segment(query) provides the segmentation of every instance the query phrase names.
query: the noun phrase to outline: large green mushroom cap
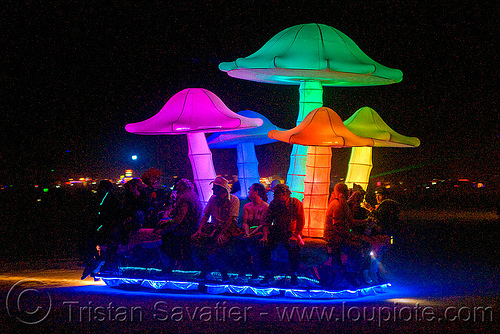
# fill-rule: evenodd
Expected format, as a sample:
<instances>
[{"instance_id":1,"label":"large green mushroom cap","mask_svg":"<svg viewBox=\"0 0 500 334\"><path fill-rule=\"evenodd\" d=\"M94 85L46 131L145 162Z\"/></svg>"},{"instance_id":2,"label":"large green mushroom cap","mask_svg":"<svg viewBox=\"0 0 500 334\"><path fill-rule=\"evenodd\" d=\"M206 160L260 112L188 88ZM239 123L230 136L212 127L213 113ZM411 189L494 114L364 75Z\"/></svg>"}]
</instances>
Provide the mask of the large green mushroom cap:
<instances>
[{"instance_id":1,"label":"large green mushroom cap","mask_svg":"<svg viewBox=\"0 0 500 334\"><path fill-rule=\"evenodd\" d=\"M248 57L240 58L233 62L224 62L219 65L219 69L226 72L232 77L260 82L282 84L296 85L305 80L318 80L325 86L366 86L398 83L403 79L401 70L386 67L369 58L348 36L334 28L323 24L312 23L293 26L284 30L273 37L260 49Z\"/></svg>"},{"instance_id":2,"label":"large green mushroom cap","mask_svg":"<svg viewBox=\"0 0 500 334\"><path fill-rule=\"evenodd\" d=\"M348 119L343 123L347 128L354 133L359 136L371 138L374 140L374 147L417 147L421 144L419 138L405 136L398 133L388 126L378 113L370 107L363 107L358 110Z\"/></svg>"}]
</instances>

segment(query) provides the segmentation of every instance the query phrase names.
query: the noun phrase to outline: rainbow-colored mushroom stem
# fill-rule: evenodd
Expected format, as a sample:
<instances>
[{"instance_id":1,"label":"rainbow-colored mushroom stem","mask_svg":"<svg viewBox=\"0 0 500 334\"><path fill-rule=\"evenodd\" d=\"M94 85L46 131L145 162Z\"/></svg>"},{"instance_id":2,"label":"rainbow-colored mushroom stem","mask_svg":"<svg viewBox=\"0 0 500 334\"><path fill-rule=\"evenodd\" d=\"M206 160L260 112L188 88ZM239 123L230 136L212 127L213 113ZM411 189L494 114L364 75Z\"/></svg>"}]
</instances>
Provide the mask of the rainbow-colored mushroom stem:
<instances>
[{"instance_id":1,"label":"rainbow-colored mushroom stem","mask_svg":"<svg viewBox=\"0 0 500 334\"><path fill-rule=\"evenodd\" d=\"M331 148L339 148L359 146L373 147L373 140L359 136L348 130L336 112L329 108L321 107L310 112L298 126L292 129L284 131L273 130L269 132L268 137L289 143L309 146L306 167L306 173L303 203L305 216L305 222L303 232L304 236L317 237L322 237L329 195L331 163L332 157Z\"/></svg>"}]
</instances>

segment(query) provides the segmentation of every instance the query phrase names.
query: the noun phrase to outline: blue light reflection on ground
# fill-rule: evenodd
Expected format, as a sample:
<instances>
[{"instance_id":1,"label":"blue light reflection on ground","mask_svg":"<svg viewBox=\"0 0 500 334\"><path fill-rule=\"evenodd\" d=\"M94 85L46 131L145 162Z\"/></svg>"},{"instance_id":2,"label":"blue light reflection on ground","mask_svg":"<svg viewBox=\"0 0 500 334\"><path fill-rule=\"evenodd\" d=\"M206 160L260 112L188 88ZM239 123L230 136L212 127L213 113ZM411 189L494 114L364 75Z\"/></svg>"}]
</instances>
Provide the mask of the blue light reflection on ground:
<instances>
[{"instance_id":1,"label":"blue light reflection on ground","mask_svg":"<svg viewBox=\"0 0 500 334\"><path fill-rule=\"evenodd\" d=\"M261 300L269 299L274 302L278 301L289 302L296 300L301 302L308 301L326 301L371 300L385 300L391 298L411 298L416 296L411 290L398 285L390 284L386 284L353 290L332 291L317 289L285 288L259 287L215 283L211 284L201 284L193 282L185 282L161 280L114 278L109 277L104 279L107 285L114 288L118 291L157 295L171 295L177 298L184 293L189 298L197 296L203 299L212 299L216 296L222 296L226 298Z\"/></svg>"},{"instance_id":2,"label":"blue light reflection on ground","mask_svg":"<svg viewBox=\"0 0 500 334\"><path fill-rule=\"evenodd\" d=\"M243 295L219 294L208 294L197 291L156 290L149 288L145 288L138 285L121 288L111 287L103 285L95 285L59 288L59 290L64 290L70 293L75 293L83 295L100 295L101 297L110 296L129 296L127 297L163 298L174 301L176 300L193 301L219 301L250 302L254 304L319 304L337 304L346 302L353 303L361 302L366 303L374 303L385 302L392 299L417 298L421 298L422 294L414 291L410 287L402 286L398 284L391 284L390 288L387 292L375 295L371 295L355 298L317 299L294 298L282 296L275 296L264 298L255 296Z\"/></svg>"}]
</instances>

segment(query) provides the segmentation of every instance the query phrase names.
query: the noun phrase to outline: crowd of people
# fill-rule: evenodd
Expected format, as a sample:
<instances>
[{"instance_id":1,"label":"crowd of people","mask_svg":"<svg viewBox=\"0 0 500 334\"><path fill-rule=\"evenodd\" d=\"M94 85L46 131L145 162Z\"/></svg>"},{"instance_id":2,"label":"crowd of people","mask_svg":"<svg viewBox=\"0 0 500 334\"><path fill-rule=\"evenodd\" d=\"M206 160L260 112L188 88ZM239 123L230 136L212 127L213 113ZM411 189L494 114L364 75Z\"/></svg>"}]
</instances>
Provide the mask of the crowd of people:
<instances>
[{"instance_id":1,"label":"crowd of people","mask_svg":"<svg viewBox=\"0 0 500 334\"><path fill-rule=\"evenodd\" d=\"M85 254L85 268L82 279L99 272L116 271L120 263L120 247L129 244L136 232L147 230L153 238L149 243L158 256L164 277L168 277L174 269L183 269L194 266L200 273L197 279L209 281L214 279L211 273L218 271L223 282L231 282L228 270L238 274L234 282L250 282L268 286L275 278L276 271L272 264L272 253L280 244L288 254L288 266L285 274L291 286L297 286L301 252L304 242L301 236L304 225L304 211L302 201L292 197L287 185L275 181L270 191L273 199L269 201L265 187L259 183L252 184L248 191L248 203L243 206L241 221L239 221L240 201L231 191L231 186L225 178L218 176L211 182L213 194L203 209L192 181L181 179L175 184L173 193L168 194L160 186L160 171L151 167L140 179L132 179L125 184L123 201L119 201L113 190L113 184L105 180L100 182L98 190L99 210L93 235ZM397 202L388 198L386 188L376 188L376 203L374 207L364 200L365 192L360 186L350 189L343 183L337 183L334 188L329 203L325 220L324 238L331 260L326 273L321 275L320 284L328 288L356 287L380 283L386 279L379 269L381 260L392 241L391 229L398 223L399 206ZM230 253L238 255L236 261L231 261Z\"/></svg>"}]
</instances>

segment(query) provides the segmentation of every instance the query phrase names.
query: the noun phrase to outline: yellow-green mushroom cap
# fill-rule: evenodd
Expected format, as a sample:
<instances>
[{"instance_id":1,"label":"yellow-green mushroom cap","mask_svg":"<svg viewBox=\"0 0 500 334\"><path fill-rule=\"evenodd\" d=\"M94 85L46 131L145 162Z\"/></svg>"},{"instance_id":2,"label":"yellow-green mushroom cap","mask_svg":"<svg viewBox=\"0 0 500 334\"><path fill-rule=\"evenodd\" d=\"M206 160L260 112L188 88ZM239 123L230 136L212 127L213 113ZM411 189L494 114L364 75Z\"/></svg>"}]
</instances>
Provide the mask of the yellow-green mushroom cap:
<instances>
[{"instance_id":1,"label":"yellow-green mushroom cap","mask_svg":"<svg viewBox=\"0 0 500 334\"><path fill-rule=\"evenodd\" d=\"M421 144L419 138L405 136L398 133L389 127L377 112L371 108L367 107L359 108L349 119L343 122L349 130L358 135L364 137L373 138L375 147L417 147Z\"/></svg>"}]
</instances>

